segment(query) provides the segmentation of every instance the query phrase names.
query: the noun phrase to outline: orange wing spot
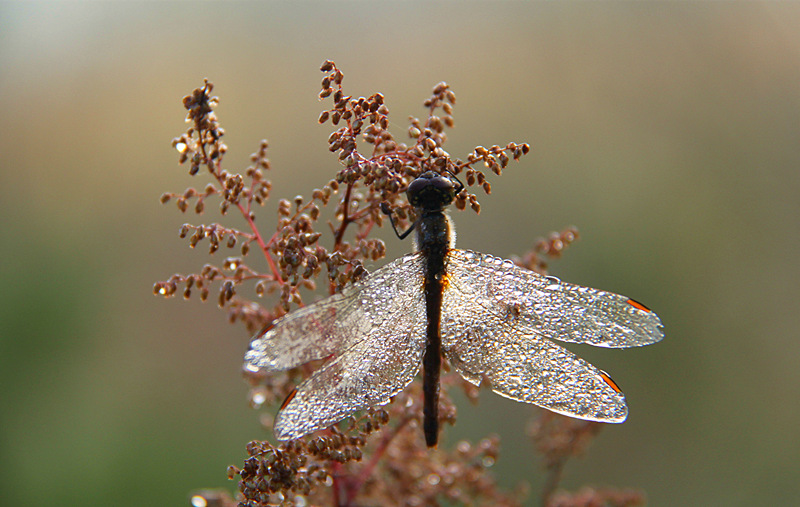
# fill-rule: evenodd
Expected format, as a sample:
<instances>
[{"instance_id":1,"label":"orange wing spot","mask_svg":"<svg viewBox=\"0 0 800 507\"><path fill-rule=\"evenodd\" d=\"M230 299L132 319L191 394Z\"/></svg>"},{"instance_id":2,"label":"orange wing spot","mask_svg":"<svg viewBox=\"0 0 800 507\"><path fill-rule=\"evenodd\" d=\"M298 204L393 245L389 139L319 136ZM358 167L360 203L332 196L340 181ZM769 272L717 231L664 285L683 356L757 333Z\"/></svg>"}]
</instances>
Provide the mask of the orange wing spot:
<instances>
[{"instance_id":1,"label":"orange wing spot","mask_svg":"<svg viewBox=\"0 0 800 507\"><path fill-rule=\"evenodd\" d=\"M603 381L612 388L615 392L620 393L622 392L620 388L612 378L606 373L602 371L600 371L600 375Z\"/></svg>"},{"instance_id":2,"label":"orange wing spot","mask_svg":"<svg viewBox=\"0 0 800 507\"><path fill-rule=\"evenodd\" d=\"M450 280L451 278L449 273L445 273L441 280L442 288L443 291L448 289L449 283L450 285Z\"/></svg>"},{"instance_id":3,"label":"orange wing spot","mask_svg":"<svg viewBox=\"0 0 800 507\"><path fill-rule=\"evenodd\" d=\"M637 301L630 298L627 301L627 303L636 308L643 311L650 312L651 312L651 310L643 304Z\"/></svg>"},{"instance_id":4,"label":"orange wing spot","mask_svg":"<svg viewBox=\"0 0 800 507\"><path fill-rule=\"evenodd\" d=\"M297 389L293 389L293 390L286 398L281 405L279 410L283 410L292 400L296 395L297 393Z\"/></svg>"}]
</instances>

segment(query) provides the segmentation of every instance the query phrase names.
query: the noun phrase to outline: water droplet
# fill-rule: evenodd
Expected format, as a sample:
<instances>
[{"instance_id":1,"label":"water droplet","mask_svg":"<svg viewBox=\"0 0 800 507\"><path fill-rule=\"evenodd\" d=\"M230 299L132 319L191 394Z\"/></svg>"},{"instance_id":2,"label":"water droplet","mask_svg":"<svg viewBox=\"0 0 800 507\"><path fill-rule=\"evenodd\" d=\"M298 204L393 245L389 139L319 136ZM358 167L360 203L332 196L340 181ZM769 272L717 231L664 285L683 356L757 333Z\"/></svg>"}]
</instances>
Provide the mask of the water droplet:
<instances>
[{"instance_id":1,"label":"water droplet","mask_svg":"<svg viewBox=\"0 0 800 507\"><path fill-rule=\"evenodd\" d=\"M193 495L191 499L191 505L194 507L207 507L208 503L206 499L202 496L198 495Z\"/></svg>"},{"instance_id":2,"label":"water droplet","mask_svg":"<svg viewBox=\"0 0 800 507\"><path fill-rule=\"evenodd\" d=\"M266 393L264 388L255 388L251 393L250 401L253 408L259 408L266 400Z\"/></svg>"},{"instance_id":3,"label":"water droplet","mask_svg":"<svg viewBox=\"0 0 800 507\"><path fill-rule=\"evenodd\" d=\"M557 288L561 284L561 280L558 278L554 276L547 276L546 279L549 283L547 288L549 289L553 289Z\"/></svg>"},{"instance_id":4,"label":"water droplet","mask_svg":"<svg viewBox=\"0 0 800 507\"><path fill-rule=\"evenodd\" d=\"M439 484L441 480L440 476L434 473L432 473L427 476L427 482L431 485L435 486Z\"/></svg>"},{"instance_id":5,"label":"water droplet","mask_svg":"<svg viewBox=\"0 0 800 507\"><path fill-rule=\"evenodd\" d=\"M494 465L495 464L495 460L493 457L489 456L485 456L482 460L482 466L486 468L488 468Z\"/></svg>"},{"instance_id":6,"label":"water droplet","mask_svg":"<svg viewBox=\"0 0 800 507\"><path fill-rule=\"evenodd\" d=\"M177 142L175 146L176 150L180 152L180 153L184 153L186 152L188 147L185 143L181 142Z\"/></svg>"}]
</instances>

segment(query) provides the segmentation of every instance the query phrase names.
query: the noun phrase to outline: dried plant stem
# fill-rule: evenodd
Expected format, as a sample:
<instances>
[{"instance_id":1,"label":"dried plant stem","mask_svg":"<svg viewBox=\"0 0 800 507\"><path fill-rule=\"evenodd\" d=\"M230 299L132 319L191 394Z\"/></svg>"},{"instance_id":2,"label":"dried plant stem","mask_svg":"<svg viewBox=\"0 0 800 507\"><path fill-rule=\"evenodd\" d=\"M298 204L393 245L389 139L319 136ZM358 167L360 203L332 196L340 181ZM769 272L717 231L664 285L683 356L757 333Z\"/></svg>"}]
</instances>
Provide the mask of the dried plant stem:
<instances>
[{"instance_id":1,"label":"dried plant stem","mask_svg":"<svg viewBox=\"0 0 800 507\"><path fill-rule=\"evenodd\" d=\"M452 157L441 148L447 138L445 130L453 127L455 95L446 83L438 83L424 105L428 117L422 121L411 117L408 146L389 132L389 111L381 93L355 98L344 95L342 72L329 60L320 67L324 74L320 99L331 98L332 108L321 113L318 123L338 126L328 139L328 150L336 153L342 166L327 184L313 191L312 199L279 200L276 232L265 235L256 224L253 202L263 206L273 188L263 173L270 169L266 140L251 157L252 165L242 174L223 171L223 157L228 148L220 141L224 133L213 110L218 101L208 80L183 100L192 126L172 144L180 152L180 164L189 162L192 177L205 165L213 180L202 190L188 189L183 193L164 193L160 201L174 200L182 213L194 202L194 213L203 214L206 198L219 197L222 216L232 204L243 215L250 233L216 224L181 227L181 237L188 236L191 247L208 240L211 255L222 247L241 249L241 257L229 257L219 266L207 264L197 273L178 275L155 284L154 293L168 297L181 291L186 299L195 291L205 301L212 286L219 286L219 305L228 309L230 322L241 320L252 334L302 303L298 290L313 290L323 267L327 268L329 292L336 292L366 273L361 261L375 261L385 256L385 245L369 235L384 222L379 205L387 203L401 225L413 220L413 210L403 195L409 183L424 172L463 174L467 185L491 191L483 166L498 176L511 160L518 160L530 150L529 144L478 146L463 160ZM423 504L520 506L519 496L500 492L487 469L498 459L499 439L487 437L476 444L461 441L452 448L429 452L420 436L406 430L411 421L421 419L420 406L409 400L421 399L419 382L413 382L390 405L365 411L348 430L332 429L276 446L262 441L249 442L243 468L229 467L229 478L239 477L239 506L289 505L302 501L309 505L390 505L404 502ZM280 402L314 369L310 364L273 376L249 372L253 406ZM547 418L535 438L549 460L547 480L541 497L544 505L552 499L557 488L567 459L577 453L576 447L558 448ZM541 241L532 252L517 262L542 273L546 269L544 258L557 258L578 234L573 228ZM272 308L237 296L236 289L244 283L254 283L257 296L275 295ZM336 206L329 236L316 231L321 210L333 200ZM453 424L457 412L443 383L440 401L442 422ZM455 208L481 210L477 196L466 188L456 196ZM244 262L253 241L264 255L264 271ZM228 507L235 501L225 494L203 491L201 496ZM584 443L593 432L577 429ZM603 498L618 498L605 491ZM373 144L369 153L362 144ZM351 210L354 201L360 208Z\"/></svg>"}]
</instances>

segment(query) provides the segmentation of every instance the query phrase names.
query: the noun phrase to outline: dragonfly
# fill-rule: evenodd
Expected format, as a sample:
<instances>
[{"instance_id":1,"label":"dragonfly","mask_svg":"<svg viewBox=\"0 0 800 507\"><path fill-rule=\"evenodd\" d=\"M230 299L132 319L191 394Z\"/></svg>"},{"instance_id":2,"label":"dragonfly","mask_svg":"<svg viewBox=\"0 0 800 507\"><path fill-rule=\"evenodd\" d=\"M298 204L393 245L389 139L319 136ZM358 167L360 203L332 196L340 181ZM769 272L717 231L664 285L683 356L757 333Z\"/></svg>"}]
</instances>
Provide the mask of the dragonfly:
<instances>
[{"instance_id":1,"label":"dragonfly","mask_svg":"<svg viewBox=\"0 0 800 507\"><path fill-rule=\"evenodd\" d=\"M572 284L519 267L511 261L481 253L454 248L453 226L445 210L465 186L454 176L427 171L409 184L406 195L418 218L405 232L399 233L387 206L382 207L400 240L416 230L415 251L388 264L333 295L285 315L264 332L254 337L245 356L245 369L254 372L282 372L315 360L326 359L323 365L289 395L275 417L274 432L278 440L296 439L335 424L360 410L384 405L411 383L422 368L423 396L423 430L427 446L437 446L439 429L438 407L440 374L443 358L469 383L486 386L499 395L578 419L619 424L628 417L624 394L610 376L553 341L557 341L611 348L626 348L652 344L664 338L660 318L643 304L625 296Z\"/></svg>"}]
</instances>

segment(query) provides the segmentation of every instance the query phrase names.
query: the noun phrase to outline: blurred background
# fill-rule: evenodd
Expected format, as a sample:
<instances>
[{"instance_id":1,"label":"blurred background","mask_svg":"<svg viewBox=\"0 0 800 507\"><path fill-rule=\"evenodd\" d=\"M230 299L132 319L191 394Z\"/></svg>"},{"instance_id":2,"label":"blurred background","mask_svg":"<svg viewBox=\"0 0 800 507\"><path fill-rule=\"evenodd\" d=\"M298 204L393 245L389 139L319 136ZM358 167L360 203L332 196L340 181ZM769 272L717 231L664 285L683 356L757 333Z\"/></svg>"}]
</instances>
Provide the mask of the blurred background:
<instances>
[{"instance_id":1,"label":"blurred background","mask_svg":"<svg viewBox=\"0 0 800 507\"><path fill-rule=\"evenodd\" d=\"M457 95L456 126L445 149L462 158L475 146L529 141L533 152L492 180L493 194L481 198L482 214L454 213L460 246L506 257L529 250L536 238L574 223L582 237L550 271L564 280L623 293L656 309L666 326L666 340L638 350L571 349L612 374L626 392L631 414L626 424L606 427L583 458L570 461L562 486L629 486L645 490L652 505L780 505L800 496L800 389L798 305L800 184L800 4L794 3L273 3L4 3L0 4L0 110L2 114L0 201L0 487L5 505L186 505L192 489L236 486L226 479L226 466L241 463L248 440L272 437L260 428L239 372L249 337L242 326L230 326L215 304L153 297L152 285L176 272L195 272L210 259L205 249L192 250L177 235L180 224L218 221L214 207L201 218L158 203L160 194L206 184L203 174L191 179L169 142L186 129L181 99L208 76L222 102L216 111L226 131L228 171L242 170L263 137L269 139L274 198L257 213L262 229L271 230L278 198L308 195L340 168L325 144L331 127L318 125L320 64L330 58L344 71L346 92L354 96L384 93L397 137L404 137L408 115L425 116L422 104L438 81L447 81ZM445 429L445 446L499 432L504 450L494 469L502 485L531 484L534 500L543 482L541 463L524 431L538 409L485 393L476 407L464 406L456 427ZM411 248L383 229L390 260Z\"/></svg>"}]
</instances>

